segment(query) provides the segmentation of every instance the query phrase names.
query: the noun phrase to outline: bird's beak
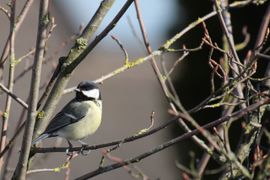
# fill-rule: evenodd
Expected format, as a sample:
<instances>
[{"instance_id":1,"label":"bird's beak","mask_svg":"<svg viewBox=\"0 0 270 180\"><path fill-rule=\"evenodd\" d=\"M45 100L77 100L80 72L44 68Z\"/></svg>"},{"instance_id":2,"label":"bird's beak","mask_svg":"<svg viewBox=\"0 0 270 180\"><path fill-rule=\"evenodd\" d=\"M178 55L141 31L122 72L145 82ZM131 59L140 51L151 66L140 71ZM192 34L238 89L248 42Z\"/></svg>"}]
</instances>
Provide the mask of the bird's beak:
<instances>
[{"instance_id":1,"label":"bird's beak","mask_svg":"<svg viewBox=\"0 0 270 180\"><path fill-rule=\"evenodd\" d=\"M81 92L81 90L77 88L75 88L74 91L77 92Z\"/></svg>"}]
</instances>

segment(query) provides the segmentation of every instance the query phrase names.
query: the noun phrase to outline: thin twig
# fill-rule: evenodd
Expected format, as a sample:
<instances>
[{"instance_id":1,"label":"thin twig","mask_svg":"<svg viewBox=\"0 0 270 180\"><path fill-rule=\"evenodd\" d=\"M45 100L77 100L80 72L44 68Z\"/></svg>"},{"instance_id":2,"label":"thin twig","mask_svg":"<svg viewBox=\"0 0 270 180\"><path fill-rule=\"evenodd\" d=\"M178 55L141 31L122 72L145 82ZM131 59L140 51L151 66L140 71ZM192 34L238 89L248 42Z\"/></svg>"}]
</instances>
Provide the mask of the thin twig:
<instances>
[{"instance_id":1,"label":"thin twig","mask_svg":"<svg viewBox=\"0 0 270 180\"><path fill-rule=\"evenodd\" d=\"M180 62L184 59L185 59L185 57L189 55L189 52L185 51L184 52L174 63L170 69L167 73L165 77L165 80L169 79L168 78L175 69Z\"/></svg>"},{"instance_id":2,"label":"thin twig","mask_svg":"<svg viewBox=\"0 0 270 180\"><path fill-rule=\"evenodd\" d=\"M119 46L123 52L125 57L125 64L128 63L129 59L129 58L128 54L123 45L120 41L119 39L112 35L111 34L111 38L116 41L116 42Z\"/></svg>"},{"instance_id":3,"label":"thin twig","mask_svg":"<svg viewBox=\"0 0 270 180\"><path fill-rule=\"evenodd\" d=\"M21 122L23 121L24 117L27 112L27 109L22 109L22 110L19 117L20 117L18 121L17 122L15 129L16 133L12 136L7 144L4 149L0 154L2 154L3 151L3 155L8 150L5 161L4 166L5 167L0 178L1 179L7 179L6 177L8 173L9 170L8 169L9 166L11 161L13 158L12 154L14 149L15 149L14 143L18 134L15 134L17 133L19 128L20 128ZM0 155L1 158L3 156L1 155Z\"/></svg>"},{"instance_id":4,"label":"thin twig","mask_svg":"<svg viewBox=\"0 0 270 180\"><path fill-rule=\"evenodd\" d=\"M51 169L46 168L42 169L38 169L30 170L27 171L27 175L36 173L47 172L55 172L55 169Z\"/></svg>"},{"instance_id":5,"label":"thin twig","mask_svg":"<svg viewBox=\"0 0 270 180\"><path fill-rule=\"evenodd\" d=\"M46 168L42 169L37 169L29 170L27 171L27 175L37 173L48 172L52 172L57 173L64 169L67 169L68 172L70 169L71 160L78 156L78 153L75 153L70 156L68 156L65 162L66 163L64 163L59 167L58 167L51 169ZM69 175L70 174L66 174L65 179L68 179Z\"/></svg>"},{"instance_id":6,"label":"thin twig","mask_svg":"<svg viewBox=\"0 0 270 180\"><path fill-rule=\"evenodd\" d=\"M258 52L258 53L255 54L256 56L267 59L268 60L270 60L270 55L263 54Z\"/></svg>"},{"instance_id":7,"label":"thin twig","mask_svg":"<svg viewBox=\"0 0 270 180\"><path fill-rule=\"evenodd\" d=\"M5 8L1 6L0 7L0 11L4 13L7 17L10 21L10 15L9 11Z\"/></svg>"},{"instance_id":8,"label":"thin twig","mask_svg":"<svg viewBox=\"0 0 270 180\"><path fill-rule=\"evenodd\" d=\"M107 74L103 75L99 78L95 80L92 81L96 83L101 83L101 85L104 81L109 79L124 72L125 71L135 67L142 64L143 63L151 59L153 55L154 56L159 56L165 52L158 50L156 50L151 54L147 56L133 60L127 61L129 62L120 67ZM65 94L73 92L76 87L72 87L64 90L63 94Z\"/></svg>"},{"instance_id":9,"label":"thin twig","mask_svg":"<svg viewBox=\"0 0 270 180\"><path fill-rule=\"evenodd\" d=\"M114 151L119 148L122 144L126 143L126 141L124 141L128 138L126 138L124 139L114 146L106 150L106 152L104 156L104 152L103 154L100 161L99 166L100 167L102 167L104 163L105 158L105 155L111 152ZM141 130L130 137L138 137L138 135L140 135L144 134L150 130L154 125L154 113L155 115L154 111L153 111L150 118L151 122L150 126ZM155 128L160 130L162 129L159 128ZM154 129L153 132L158 132L154 130L156 129ZM164 128L166 127L165 125ZM143 137L142 135L141 137Z\"/></svg>"},{"instance_id":10,"label":"thin twig","mask_svg":"<svg viewBox=\"0 0 270 180\"><path fill-rule=\"evenodd\" d=\"M123 167L127 172L130 176L136 179L142 178L141 179L145 180L150 179L144 174L146 173L141 172L143 171L139 169L139 168L135 166L135 170L139 172L135 172L131 167L127 166L123 166ZM119 163L123 162L124 160L122 158L112 155L105 150L102 150L102 152L103 156L104 156L108 159L114 162Z\"/></svg>"},{"instance_id":11,"label":"thin twig","mask_svg":"<svg viewBox=\"0 0 270 180\"><path fill-rule=\"evenodd\" d=\"M6 93L10 96L21 105L26 109L28 109L28 104L21 99L7 88L1 83L0 84L0 88Z\"/></svg>"},{"instance_id":12,"label":"thin twig","mask_svg":"<svg viewBox=\"0 0 270 180\"><path fill-rule=\"evenodd\" d=\"M224 33L225 34L228 41L229 46L233 56L236 62L240 63L240 60L236 51L234 41L232 36L232 32L230 31L229 30L229 29L220 10L221 8L218 2L216 1L218 0L214 0L214 4L217 10L218 16L220 20Z\"/></svg>"},{"instance_id":13,"label":"thin twig","mask_svg":"<svg viewBox=\"0 0 270 180\"><path fill-rule=\"evenodd\" d=\"M24 6L21 11L17 18L16 19L16 25L13 30L14 32L15 35L16 33L19 29L20 29L21 25L25 18L27 14L28 13L31 6L34 1L35 0L27 0L24 5ZM2 53L0 60L0 67L3 66L3 65L7 59L9 46L10 45L8 39L6 42L3 50ZM0 75L1 77L1 73Z\"/></svg>"}]
</instances>

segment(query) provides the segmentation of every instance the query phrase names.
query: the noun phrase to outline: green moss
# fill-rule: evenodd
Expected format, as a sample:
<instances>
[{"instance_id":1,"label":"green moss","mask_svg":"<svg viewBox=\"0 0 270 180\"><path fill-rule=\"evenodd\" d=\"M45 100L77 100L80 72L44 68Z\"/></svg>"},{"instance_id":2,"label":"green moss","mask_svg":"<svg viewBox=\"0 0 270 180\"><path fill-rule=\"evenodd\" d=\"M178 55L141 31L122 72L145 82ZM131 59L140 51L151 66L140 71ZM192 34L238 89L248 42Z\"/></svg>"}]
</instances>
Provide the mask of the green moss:
<instances>
[{"instance_id":1,"label":"green moss","mask_svg":"<svg viewBox=\"0 0 270 180\"><path fill-rule=\"evenodd\" d=\"M47 14L43 16L41 20L43 25L48 25L50 23L50 19L49 14Z\"/></svg>"},{"instance_id":2,"label":"green moss","mask_svg":"<svg viewBox=\"0 0 270 180\"><path fill-rule=\"evenodd\" d=\"M45 111L41 111L37 113L37 118L40 119L44 118L45 116Z\"/></svg>"},{"instance_id":3,"label":"green moss","mask_svg":"<svg viewBox=\"0 0 270 180\"><path fill-rule=\"evenodd\" d=\"M7 112L3 112L3 115L1 115L5 118L8 118L9 114Z\"/></svg>"},{"instance_id":4,"label":"green moss","mask_svg":"<svg viewBox=\"0 0 270 180\"><path fill-rule=\"evenodd\" d=\"M75 45L78 50L82 50L86 48L88 43L87 39L81 37L81 38L76 39L76 44Z\"/></svg>"}]
</instances>

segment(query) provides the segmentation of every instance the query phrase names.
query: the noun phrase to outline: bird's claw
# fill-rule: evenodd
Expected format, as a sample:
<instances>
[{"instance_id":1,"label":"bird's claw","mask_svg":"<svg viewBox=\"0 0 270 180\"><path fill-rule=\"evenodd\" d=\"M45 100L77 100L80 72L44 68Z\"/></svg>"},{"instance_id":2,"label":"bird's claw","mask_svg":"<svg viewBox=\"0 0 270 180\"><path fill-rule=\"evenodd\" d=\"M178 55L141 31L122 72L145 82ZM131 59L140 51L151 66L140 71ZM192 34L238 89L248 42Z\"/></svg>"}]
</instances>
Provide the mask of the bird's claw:
<instances>
[{"instance_id":1,"label":"bird's claw","mask_svg":"<svg viewBox=\"0 0 270 180\"><path fill-rule=\"evenodd\" d=\"M72 150L70 153L70 148L67 148L65 153L66 153L67 156L72 156L73 154Z\"/></svg>"},{"instance_id":2,"label":"bird's claw","mask_svg":"<svg viewBox=\"0 0 270 180\"><path fill-rule=\"evenodd\" d=\"M80 152L81 155L86 156L89 154L90 154L91 150L87 149L89 150L84 149L88 146L86 145L82 145L82 146L79 152Z\"/></svg>"},{"instance_id":3,"label":"bird's claw","mask_svg":"<svg viewBox=\"0 0 270 180\"><path fill-rule=\"evenodd\" d=\"M70 151L73 147L72 143L67 139L66 139L68 143L69 146L66 150L66 155L69 156L73 156L73 152L71 151Z\"/></svg>"}]
</instances>

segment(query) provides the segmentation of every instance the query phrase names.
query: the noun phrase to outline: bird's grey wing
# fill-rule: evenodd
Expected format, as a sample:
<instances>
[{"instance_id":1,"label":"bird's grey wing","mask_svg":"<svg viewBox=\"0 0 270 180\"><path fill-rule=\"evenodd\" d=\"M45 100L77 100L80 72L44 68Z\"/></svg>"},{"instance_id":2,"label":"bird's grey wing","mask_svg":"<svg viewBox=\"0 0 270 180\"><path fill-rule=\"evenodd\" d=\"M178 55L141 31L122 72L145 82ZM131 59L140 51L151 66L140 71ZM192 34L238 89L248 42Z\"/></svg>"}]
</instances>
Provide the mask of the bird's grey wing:
<instances>
[{"instance_id":1,"label":"bird's grey wing","mask_svg":"<svg viewBox=\"0 0 270 180\"><path fill-rule=\"evenodd\" d=\"M89 109L88 105L83 103L82 104L77 102L74 100L73 100L67 104L51 121L47 127L44 133L48 133L52 135L53 135L53 133L64 127L77 122L84 117Z\"/></svg>"}]
</instances>

